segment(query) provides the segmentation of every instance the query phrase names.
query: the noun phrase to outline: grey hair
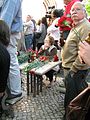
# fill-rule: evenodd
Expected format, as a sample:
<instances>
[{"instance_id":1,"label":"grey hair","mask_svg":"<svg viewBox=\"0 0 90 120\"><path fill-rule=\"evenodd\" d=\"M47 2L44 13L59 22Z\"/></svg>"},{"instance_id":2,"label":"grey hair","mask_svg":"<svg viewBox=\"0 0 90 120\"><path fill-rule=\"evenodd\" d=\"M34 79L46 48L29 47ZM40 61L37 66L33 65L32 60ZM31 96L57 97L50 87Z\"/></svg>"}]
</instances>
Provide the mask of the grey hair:
<instances>
[{"instance_id":1,"label":"grey hair","mask_svg":"<svg viewBox=\"0 0 90 120\"><path fill-rule=\"evenodd\" d=\"M79 4L82 8L82 10L86 12L85 5L81 2L78 1L76 2L72 5L71 9L72 11L73 6L76 6L74 5Z\"/></svg>"},{"instance_id":2,"label":"grey hair","mask_svg":"<svg viewBox=\"0 0 90 120\"><path fill-rule=\"evenodd\" d=\"M76 5L78 4L82 9L85 15L86 18L87 16L87 12L85 8L85 6L82 2L78 1L74 3L71 8L70 13L72 12L72 8Z\"/></svg>"}]
</instances>

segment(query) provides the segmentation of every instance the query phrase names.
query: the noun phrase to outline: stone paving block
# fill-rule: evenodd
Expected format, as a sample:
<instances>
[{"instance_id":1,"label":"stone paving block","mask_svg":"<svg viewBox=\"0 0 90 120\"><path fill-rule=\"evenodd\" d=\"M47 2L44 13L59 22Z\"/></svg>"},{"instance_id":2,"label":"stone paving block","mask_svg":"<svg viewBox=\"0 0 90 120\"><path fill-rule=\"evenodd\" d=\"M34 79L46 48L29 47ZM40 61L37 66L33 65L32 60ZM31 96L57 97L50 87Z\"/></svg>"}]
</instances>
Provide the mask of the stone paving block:
<instances>
[{"instance_id":1,"label":"stone paving block","mask_svg":"<svg viewBox=\"0 0 90 120\"><path fill-rule=\"evenodd\" d=\"M41 93L35 97L34 98L32 94L28 95L30 96L25 95L22 99L15 104L13 105L14 111L15 116L14 119L9 118L4 115L2 118L2 120L62 120L62 119L64 112L63 104L64 100L64 94L63 94L58 91L57 92L57 88L59 88L59 83L60 77L57 78L59 79L55 82L54 86L51 87L53 88L46 88L44 85L43 89L42 93ZM26 92L26 75L23 74L22 77L23 77L22 90Z\"/></svg>"}]
</instances>

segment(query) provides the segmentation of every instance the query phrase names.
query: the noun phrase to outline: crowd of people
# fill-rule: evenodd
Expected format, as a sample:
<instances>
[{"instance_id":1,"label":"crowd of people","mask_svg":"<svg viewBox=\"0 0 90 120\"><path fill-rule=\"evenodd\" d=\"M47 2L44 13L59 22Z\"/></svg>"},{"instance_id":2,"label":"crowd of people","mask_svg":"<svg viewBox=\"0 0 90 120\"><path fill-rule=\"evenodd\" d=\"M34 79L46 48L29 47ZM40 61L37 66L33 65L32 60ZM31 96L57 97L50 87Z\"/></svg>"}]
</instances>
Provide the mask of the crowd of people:
<instances>
[{"instance_id":1,"label":"crowd of people","mask_svg":"<svg viewBox=\"0 0 90 120\"><path fill-rule=\"evenodd\" d=\"M23 24L22 19L22 12L21 8L22 0L2 0L0 3L0 35L0 113L1 115L2 107L1 103L6 89L8 95L7 100L9 100L20 97L22 96L21 83L21 78L18 60L17 57L17 46L22 43L20 43L21 36L23 33L23 37L24 41L23 40L24 51L28 51L29 49L38 50L40 55L44 54L44 55L52 57L57 54L57 50L60 49L61 51L62 66L64 73L64 82L66 90L65 94L64 103L65 113L63 119L63 120L67 120L66 116L67 112L67 109L70 102L72 100L81 92L85 89L88 85L85 79L88 73L88 69L90 66L90 53L89 55L90 46L85 40L88 35L89 35L90 31L90 24L85 7L85 6L82 2L82 0L64 0L65 7L64 11L57 9L52 9L50 18L52 22L48 25L47 17L45 16L40 19L38 23L33 19L31 15L27 15L26 21ZM53 74L55 70L52 69L45 74L49 79L50 82L49 87L53 86L52 85L53 79ZM64 42L63 48L61 45L60 47L61 34L65 44Z\"/></svg>"}]
</instances>

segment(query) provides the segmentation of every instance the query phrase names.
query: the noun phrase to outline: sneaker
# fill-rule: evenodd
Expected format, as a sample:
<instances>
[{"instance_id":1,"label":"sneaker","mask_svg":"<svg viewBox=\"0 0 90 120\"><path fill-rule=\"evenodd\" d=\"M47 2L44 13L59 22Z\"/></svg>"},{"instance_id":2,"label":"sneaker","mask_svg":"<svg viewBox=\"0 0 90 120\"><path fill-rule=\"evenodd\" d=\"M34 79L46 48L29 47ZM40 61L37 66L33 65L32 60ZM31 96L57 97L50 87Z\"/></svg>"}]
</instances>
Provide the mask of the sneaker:
<instances>
[{"instance_id":1,"label":"sneaker","mask_svg":"<svg viewBox=\"0 0 90 120\"><path fill-rule=\"evenodd\" d=\"M7 100L9 100L23 96L22 95L22 93L21 93L17 95L13 95L15 94L8 95Z\"/></svg>"}]
</instances>

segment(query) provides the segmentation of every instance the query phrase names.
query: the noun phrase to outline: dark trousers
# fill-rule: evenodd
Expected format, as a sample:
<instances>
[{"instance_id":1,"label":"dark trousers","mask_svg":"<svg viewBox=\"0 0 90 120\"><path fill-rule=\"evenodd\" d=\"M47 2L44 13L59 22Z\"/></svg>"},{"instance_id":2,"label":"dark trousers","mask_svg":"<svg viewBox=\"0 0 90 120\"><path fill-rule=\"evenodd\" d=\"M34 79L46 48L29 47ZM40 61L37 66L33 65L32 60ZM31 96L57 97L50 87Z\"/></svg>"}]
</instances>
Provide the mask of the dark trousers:
<instances>
[{"instance_id":1,"label":"dark trousers","mask_svg":"<svg viewBox=\"0 0 90 120\"><path fill-rule=\"evenodd\" d=\"M60 47L58 45L58 39L57 41L56 39L54 44L59 51Z\"/></svg>"},{"instance_id":2,"label":"dark trousers","mask_svg":"<svg viewBox=\"0 0 90 120\"><path fill-rule=\"evenodd\" d=\"M0 98L0 118L2 115L3 110L2 107L2 102L1 104L3 96L1 97Z\"/></svg>"},{"instance_id":3,"label":"dark trousers","mask_svg":"<svg viewBox=\"0 0 90 120\"><path fill-rule=\"evenodd\" d=\"M34 32L33 39L33 50L36 50L36 41L35 34Z\"/></svg>"},{"instance_id":4,"label":"dark trousers","mask_svg":"<svg viewBox=\"0 0 90 120\"><path fill-rule=\"evenodd\" d=\"M89 107L88 113L86 115L85 120L90 120L90 109Z\"/></svg>"},{"instance_id":5,"label":"dark trousers","mask_svg":"<svg viewBox=\"0 0 90 120\"><path fill-rule=\"evenodd\" d=\"M49 80L51 83L53 79L53 73L56 71L53 70L48 71L45 75L49 78Z\"/></svg>"},{"instance_id":6,"label":"dark trousers","mask_svg":"<svg viewBox=\"0 0 90 120\"><path fill-rule=\"evenodd\" d=\"M37 46L38 51L40 49L43 44L44 46L44 43L38 43Z\"/></svg>"},{"instance_id":7,"label":"dark trousers","mask_svg":"<svg viewBox=\"0 0 90 120\"><path fill-rule=\"evenodd\" d=\"M72 74L71 71L69 72L65 78L65 84L66 90L64 104L65 110L66 108L69 104L72 99L73 99L82 91L88 86L87 81L86 83L85 79L88 73L88 70L78 70L76 73Z\"/></svg>"}]
</instances>

